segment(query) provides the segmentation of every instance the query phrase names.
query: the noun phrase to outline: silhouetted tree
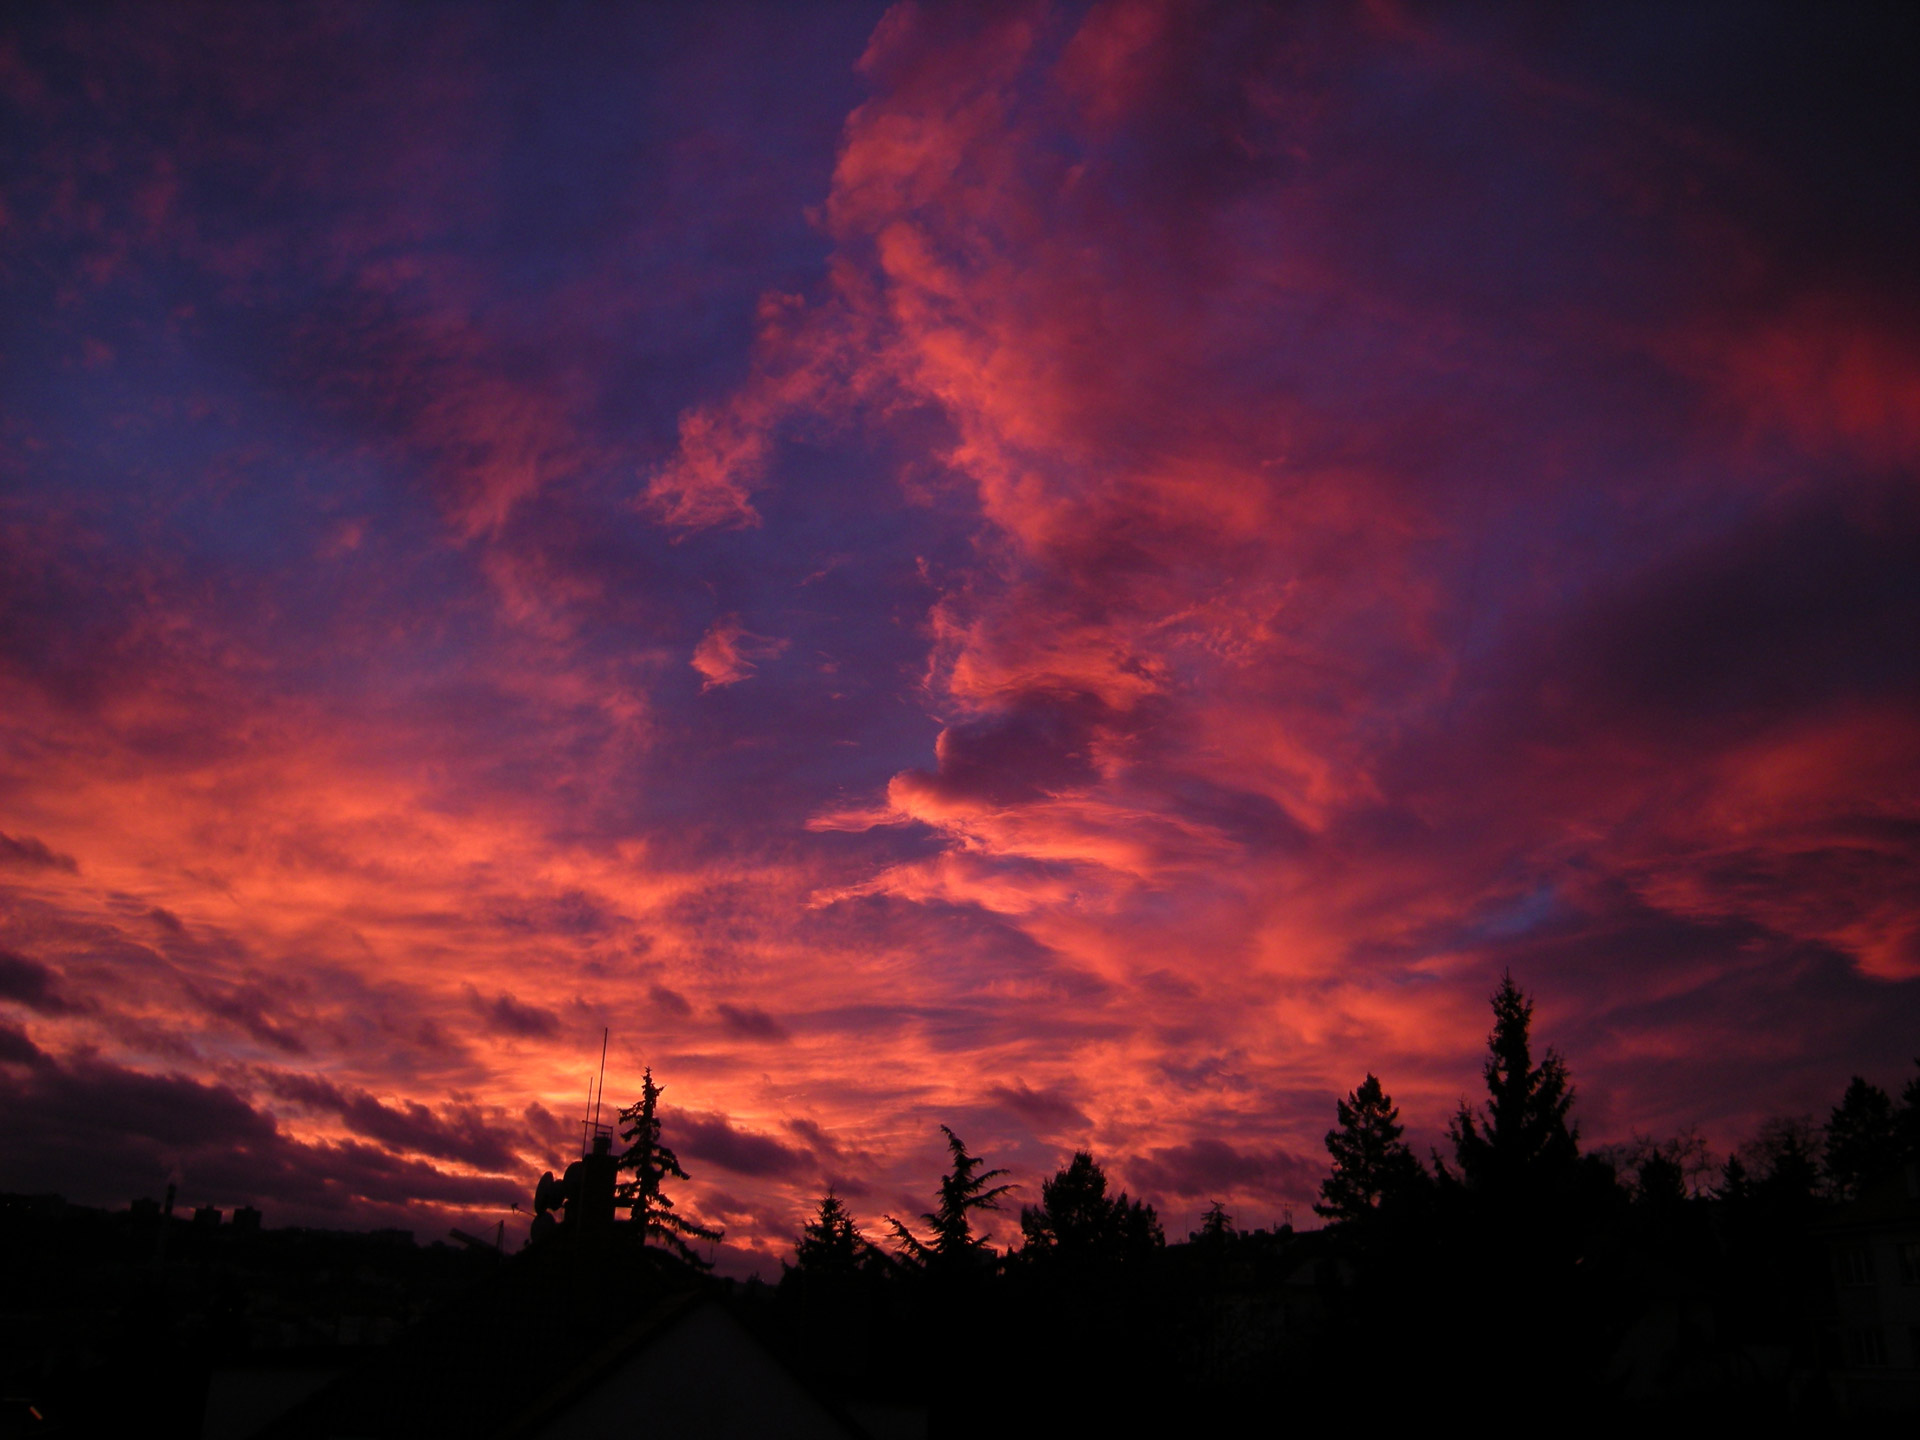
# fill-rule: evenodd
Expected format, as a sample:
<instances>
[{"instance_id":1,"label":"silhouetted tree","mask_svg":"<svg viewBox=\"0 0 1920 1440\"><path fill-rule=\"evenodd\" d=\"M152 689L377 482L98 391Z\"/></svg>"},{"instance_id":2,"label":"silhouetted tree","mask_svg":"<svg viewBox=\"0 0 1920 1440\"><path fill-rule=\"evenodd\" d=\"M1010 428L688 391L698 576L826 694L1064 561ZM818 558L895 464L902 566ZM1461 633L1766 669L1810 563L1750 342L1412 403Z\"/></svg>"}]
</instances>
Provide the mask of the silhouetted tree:
<instances>
[{"instance_id":1,"label":"silhouetted tree","mask_svg":"<svg viewBox=\"0 0 1920 1440\"><path fill-rule=\"evenodd\" d=\"M1629 1190L1634 1201L1656 1206L1691 1197L1698 1179L1714 1169L1707 1143L1696 1127L1690 1127L1663 1141L1636 1134L1631 1141L1605 1146L1588 1156L1607 1166Z\"/></svg>"},{"instance_id":2,"label":"silhouetted tree","mask_svg":"<svg viewBox=\"0 0 1920 1440\"><path fill-rule=\"evenodd\" d=\"M1117 1199L1107 1197L1107 1176L1089 1152L1079 1151L1053 1178L1042 1183L1040 1206L1022 1208L1021 1225L1026 1244L1022 1252L1028 1258L1082 1264L1138 1259L1164 1244L1163 1230L1153 1208L1122 1193Z\"/></svg>"},{"instance_id":3,"label":"silhouetted tree","mask_svg":"<svg viewBox=\"0 0 1920 1440\"><path fill-rule=\"evenodd\" d=\"M1772 1217L1797 1224L1810 1219L1817 1206L1820 1191L1819 1132L1810 1116L1776 1117L1763 1123L1754 1139L1741 1148L1740 1157L1751 1175L1754 1201Z\"/></svg>"},{"instance_id":4,"label":"silhouetted tree","mask_svg":"<svg viewBox=\"0 0 1920 1440\"><path fill-rule=\"evenodd\" d=\"M1857 1197L1863 1186L1894 1168L1899 1157L1894 1105L1886 1092L1857 1075L1852 1078L1840 1105L1832 1111L1825 1131L1824 1170L1834 1197L1843 1200Z\"/></svg>"},{"instance_id":5,"label":"silhouetted tree","mask_svg":"<svg viewBox=\"0 0 1920 1440\"><path fill-rule=\"evenodd\" d=\"M644 1244L654 1244L699 1269L710 1269L710 1263L699 1256L688 1240L719 1241L723 1232L679 1215L663 1187L667 1179L689 1179L673 1151L662 1142L657 1106L663 1088L652 1082L650 1067L644 1074L642 1100L619 1111L620 1135L629 1144L618 1160L617 1169L630 1175L616 1189L616 1203L627 1208Z\"/></svg>"},{"instance_id":6,"label":"silhouetted tree","mask_svg":"<svg viewBox=\"0 0 1920 1440\"><path fill-rule=\"evenodd\" d=\"M1920 1163L1920 1056L1915 1059L1917 1073L1910 1079L1902 1091L1900 1108L1896 1116L1896 1142L1899 1160L1904 1163Z\"/></svg>"},{"instance_id":7,"label":"silhouetted tree","mask_svg":"<svg viewBox=\"0 0 1920 1440\"><path fill-rule=\"evenodd\" d=\"M1642 1160L1635 1175L1634 1198L1637 1203L1650 1208L1667 1208L1684 1203L1687 1198L1684 1172L1680 1164L1667 1154L1656 1151Z\"/></svg>"},{"instance_id":8,"label":"silhouetted tree","mask_svg":"<svg viewBox=\"0 0 1920 1440\"><path fill-rule=\"evenodd\" d=\"M1536 1067L1532 1060L1529 1032L1533 1006L1508 973L1491 1000L1496 1022L1488 1040L1489 1054L1483 1071L1490 1098L1481 1115L1463 1101L1448 1131L1463 1178L1471 1187L1496 1194L1532 1191L1570 1174L1578 1158L1577 1129L1567 1119L1575 1095L1562 1060L1550 1049Z\"/></svg>"},{"instance_id":9,"label":"silhouetted tree","mask_svg":"<svg viewBox=\"0 0 1920 1440\"><path fill-rule=\"evenodd\" d=\"M973 1233L972 1218L975 1211L998 1210L1000 1197L1014 1188L1011 1184L992 1186L988 1183L1007 1173L1003 1168L981 1172L982 1159L969 1153L960 1138L944 1124L953 1166L941 1182L938 1209L921 1216L932 1230L932 1239L923 1243L902 1221L887 1217L905 1256L911 1263L947 1272L981 1264L993 1256L987 1240Z\"/></svg>"},{"instance_id":10,"label":"silhouetted tree","mask_svg":"<svg viewBox=\"0 0 1920 1440\"><path fill-rule=\"evenodd\" d=\"M1216 1200L1203 1215L1200 1229L1189 1234L1189 1242L1210 1250L1223 1249L1237 1237L1238 1233L1234 1228L1232 1216L1226 1211L1222 1202Z\"/></svg>"},{"instance_id":11,"label":"silhouetted tree","mask_svg":"<svg viewBox=\"0 0 1920 1440\"><path fill-rule=\"evenodd\" d=\"M1337 1128L1326 1133L1325 1143L1333 1162L1333 1171L1321 1185L1322 1200L1312 1206L1316 1213L1341 1225L1370 1220L1383 1205L1410 1197L1427 1179L1426 1172L1403 1139L1404 1129L1398 1122L1399 1113L1376 1076L1368 1072L1361 1086L1344 1100L1336 1101Z\"/></svg>"},{"instance_id":12,"label":"silhouetted tree","mask_svg":"<svg viewBox=\"0 0 1920 1440\"><path fill-rule=\"evenodd\" d=\"M1753 1185L1746 1168L1737 1155L1729 1156L1722 1167L1720 1179L1711 1192L1714 1198L1731 1207L1740 1207L1750 1203L1753 1193Z\"/></svg>"},{"instance_id":13,"label":"silhouetted tree","mask_svg":"<svg viewBox=\"0 0 1920 1440\"><path fill-rule=\"evenodd\" d=\"M791 1271L800 1275L827 1278L841 1278L855 1274L871 1252L871 1247L836 1194L830 1191L820 1200L816 1216L803 1227Z\"/></svg>"}]
</instances>

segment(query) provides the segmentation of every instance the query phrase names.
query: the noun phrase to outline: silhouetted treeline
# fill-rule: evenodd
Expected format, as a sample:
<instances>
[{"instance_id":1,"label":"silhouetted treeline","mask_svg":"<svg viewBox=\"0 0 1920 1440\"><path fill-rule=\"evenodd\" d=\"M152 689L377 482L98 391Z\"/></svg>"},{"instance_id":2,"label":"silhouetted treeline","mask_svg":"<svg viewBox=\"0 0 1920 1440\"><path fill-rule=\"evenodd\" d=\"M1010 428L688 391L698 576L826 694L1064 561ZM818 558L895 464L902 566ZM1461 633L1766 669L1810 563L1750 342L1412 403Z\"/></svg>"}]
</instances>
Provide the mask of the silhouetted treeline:
<instances>
[{"instance_id":1,"label":"silhouetted treeline","mask_svg":"<svg viewBox=\"0 0 1920 1440\"><path fill-rule=\"evenodd\" d=\"M983 1220L1018 1203L1006 1173L944 1126L949 1158L923 1214L862 1222L836 1193L820 1197L776 1283L719 1281L698 1249L720 1233L679 1210L672 1191L684 1179L651 1072L615 1127L589 1126L579 1160L537 1184L528 1246L513 1257L458 1231L463 1249L414 1247L410 1238L261 1231L252 1211L237 1226L170 1218L149 1202L117 1215L15 1196L0 1208L9 1393L48 1402L71 1433L196 1434L204 1397L247 1396L263 1363L320 1390L283 1389L272 1424L228 1435L420 1434L458 1412L462 1433L484 1434L554 1391L610 1335L644 1348L632 1322L717 1303L851 1434L1146 1434L1390 1421L1417 1423L1437 1412L1562 1425L1602 1418L1761 1424L1920 1402L1920 1072L1895 1096L1856 1076L1824 1118L1778 1118L1716 1165L1696 1134L1583 1147L1567 1065L1534 1041L1532 1004L1508 976L1493 995L1482 1099L1457 1107L1440 1148L1417 1155L1385 1084L1371 1072L1334 1105L1316 1230L1242 1229L1222 1203L1171 1244L1152 1205L1116 1189L1093 1153L1075 1151L1017 1207L1018 1239L1004 1251L988 1242Z\"/></svg>"},{"instance_id":2,"label":"silhouetted treeline","mask_svg":"<svg viewBox=\"0 0 1920 1440\"><path fill-rule=\"evenodd\" d=\"M1452 1115L1444 1153L1415 1154L1384 1084L1370 1073L1336 1106L1317 1232L1240 1231L1219 1204L1184 1242L1168 1246L1154 1209L1112 1189L1094 1156L1076 1152L1020 1213L1020 1242L999 1254L978 1237L978 1212L998 1205L1007 1187L949 1130L951 1165L921 1231L888 1217L889 1242L872 1241L835 1194L822 1198L777 1286L747 1288L797 1363L847 1393L923 1397L937 1434L972 1435L986 1424L1035 1433L1098 1426L1120 1433L1250 1414L1276 1417L1418 1415L1462 1404L1500 1414L1749 1417L1828 1410L1844 1399L1830 1377L1849 1363L1822 1231L1853 1201L1920 1160L1920 1075L1896 1099L1856 1077L1825 1121L1777 1120L1712 1171L1695 1135L1583 1150L1565 1062L1534 1044L1531 1003L1508 976L1493 997L1483 1100Z\"/></svg>"}]
</instances>

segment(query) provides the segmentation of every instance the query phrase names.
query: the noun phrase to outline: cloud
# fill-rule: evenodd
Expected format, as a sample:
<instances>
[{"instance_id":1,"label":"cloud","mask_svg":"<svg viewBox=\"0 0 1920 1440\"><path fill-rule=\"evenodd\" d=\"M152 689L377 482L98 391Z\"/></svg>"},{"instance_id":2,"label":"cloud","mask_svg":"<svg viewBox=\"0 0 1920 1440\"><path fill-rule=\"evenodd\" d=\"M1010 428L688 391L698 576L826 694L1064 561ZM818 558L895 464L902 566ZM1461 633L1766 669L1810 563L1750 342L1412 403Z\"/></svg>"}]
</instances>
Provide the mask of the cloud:
<instances>
[{"instance_id":1,"label":"cloud","mask_svg":"<svg viewBox=\"0 0 1920 1440\"><path fill-rule=\"evenodd\" d=\"M469 986L469 1001L495 1033L527 1039L551 1038L559 1034L559 1018L552 1010L522 1003L511 994L503 991L490 1000Z\"/></svg>"},{"instance_id":2,"label":"cloud","mask_svg":"<svg viewBox=\"0 0 1920 1440\"><path fill-rule=\"evenodd\" d=\"M988 1096L1046 1133L1070 1130L1084 1133L1092 1129L1093 1121L1066 1093L1033 1088L1018 1079L1012 1085L994 1085L987 1090Z\"/></svg>"},{"instance_id":3,"label":"cloud","mask_svg":"<svg viewBox=\"0 0 1920 1440\"><path fill-rule=\"evenodd\" d=\"M11 1188L53 1189L85 1203L120 1205L135 1194L154 1194L173 1177L193 1203L257 1204L279 1223L405 1223L422 1203L459 1208L503 1204L517 1192L497 1180L456 1175L355 1142L307 1144L283 1134L271 1119L231 1089L178 1075L146 1074L92 1059L63 1064L43 1057L23 1074L0 1081L0 1182Z\"/></svg>"},{"instance_id":4,"label":"cloud","mask_svg":"<svg viewBox=\"0 0 1920 1440\"><path fill-rule=\"evenodd\" d=\"M678 992L664 985L654 984L648 988L648 1000L655 1009L674 1019L685 1019L693 1015L692 1006L685 997Z\"/></svg>"},{"instance_id":5,"label":"cloud","mask_svg":"<svg viewBox=\"0 0 1920 1440\"><path fill-rule=\"evenodd\" d=\"M74 857L53 850L36 837L25 835L15 837L0 831L0 866L10 866L22 869L54 869L77 875L80 866Z\"/></svg>"},{"instance_id":6,"label":"cloud","mask_svg":"<svg viewBox=\"0 0 1920 1440\"><path fill-rule=\"evenodd\" d=\"M683 1114L673 1117L666 1135L677 1151L705 1161L736 1174L751 1177L790 1177L802 1173L809 1163L806 1154L768 1135L737 1127L724 1116Z\"/></svg>"},{"instance_id":7,"label":"cloud","mask_svg":"<svg viewBox=\"0 0 1920 1440\"><path fill-rule=\"evenodd\" d=\"M0 1063L32 1066L46 1062L47 1058L24 1033L14 1027L0 1023Z\"/></svg>"},{"instance_id":8,"label":"cloud","mask_svg":"<svg viewBox=\"0 0 1920 1440\"><path fill-rule=\"evenodd\" d=\"M269 1090L280 1098L337 1115L355 1133L395 1150L451 1160L488 1172L515 1172L525 1168L519 1153L527 1138L519 1131L499 1125L471 1105L449 1105L436 1112L417 1102L388 1105L362 1090L341 1088L321 1076L269 1071L261 1077Z\"/></svg>"},{"instance_id":9,"label":"cloud","mask_svg":"<svg viewBox=\"0 0 1920 1440\"><path fill-rule=\"evenodd\" d=\"M736 614L714 621L693 651L691 666L704 677L702 692L735 684L753 675L758 662L776 657L785 651L789 641L756 635L745 630Z\"/></svg>"},{"instance_id":10,"label":"cloud","mask_svg":"<svg viewBox=\"0 0 1920 1440\"><path fill-rule=\"evenodd\" d=\"M1321 1166L1287 1149L1261 1150L1237 1147L1227 1141L1206 1138L1183 1145L1159 1148L1126 1163L1127 1172L1143 1192L1189 1200L1216 1199L1235 1194L1299 1202L1316 1193Z\"/></svg>"},{"instance_id":11,"label":"cloud","mask_svg":"<svg viewBox=\"0 0 1920 1440\"><path fill-rule=\"evenodd\" d=\"M255 985L221 986L194 983L187 987L194 1000L207 1014L229 1023L263 1045L287 1055L302 1057L312 1054L311 1041L270 1012L278 1007L278 998Z\"/></svg>"},{"instance_id":12,"label":"cloud","mask_svg":"<svg viewBox=\"0 0 1920 1440\"><path fill-rule=\"evenodd\" d=\"M745 1040L784 1042L790 1039L788 1032L775 1018L762 1009L752 1006L737 1006L723 1002L714 1008L725 1030Z\"/></svg>"},{"instance_id":13,"label":"cloud","mask_svg":"<svg viewBox=\"0 0 1920 1440\"><path fill-rule=\"evenodd\" d=\"M88 1008L64 997L56 983L56 976L49 968L13 951L0 949L0 1001L10 1001L40 1014L55 1016L79 1013Z\"/></svg>"}]
</instances>

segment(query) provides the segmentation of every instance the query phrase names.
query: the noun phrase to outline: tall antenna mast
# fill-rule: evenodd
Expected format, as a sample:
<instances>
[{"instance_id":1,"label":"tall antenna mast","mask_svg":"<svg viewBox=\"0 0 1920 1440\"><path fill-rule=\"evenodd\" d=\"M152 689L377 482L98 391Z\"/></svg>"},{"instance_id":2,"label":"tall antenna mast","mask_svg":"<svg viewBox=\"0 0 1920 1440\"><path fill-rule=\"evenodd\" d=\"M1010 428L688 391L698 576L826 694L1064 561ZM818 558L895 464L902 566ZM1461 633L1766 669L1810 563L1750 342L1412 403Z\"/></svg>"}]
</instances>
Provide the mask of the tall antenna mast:
<instances>
[{"instance_id":1,"label":"tall antenna mast","mask_svg":"<svg viewBox=\"0 0 1920 1440\"><path fill-rule=\"evenodd\" d=\"M603 1027L603 1047L599 1070L599 1082L598 1097L595 1101L593 1112L593 1122L597 1132L601 1103L604 1097L604 1075L606 1055L610 1033L610 1027Z\"/></svg>"}]
</instances>

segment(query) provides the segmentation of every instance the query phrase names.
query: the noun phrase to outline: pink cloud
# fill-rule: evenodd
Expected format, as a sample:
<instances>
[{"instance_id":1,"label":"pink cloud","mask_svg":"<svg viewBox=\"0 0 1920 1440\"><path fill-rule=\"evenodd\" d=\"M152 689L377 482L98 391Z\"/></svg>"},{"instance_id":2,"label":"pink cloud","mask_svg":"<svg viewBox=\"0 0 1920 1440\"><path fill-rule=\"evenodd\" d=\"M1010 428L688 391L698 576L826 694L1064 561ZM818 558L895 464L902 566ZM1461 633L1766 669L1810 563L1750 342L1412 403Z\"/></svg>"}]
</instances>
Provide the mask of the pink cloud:
<instances>
[{"instance_id":1,"label":"pink cloud","mask_svg":"<svg viewBox=\"0 0 1920 1440\"><path fill-rule=\"evenodd\" d=\"M696 646L690 663L703 677L703 691L736 684L752 675L760 662L781 655L789 644L788 640L757 635L745 629L737 615L729 615L716 620L708 629Z\"/></svg>"}]
</instances>

